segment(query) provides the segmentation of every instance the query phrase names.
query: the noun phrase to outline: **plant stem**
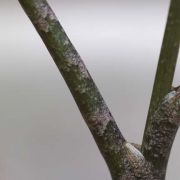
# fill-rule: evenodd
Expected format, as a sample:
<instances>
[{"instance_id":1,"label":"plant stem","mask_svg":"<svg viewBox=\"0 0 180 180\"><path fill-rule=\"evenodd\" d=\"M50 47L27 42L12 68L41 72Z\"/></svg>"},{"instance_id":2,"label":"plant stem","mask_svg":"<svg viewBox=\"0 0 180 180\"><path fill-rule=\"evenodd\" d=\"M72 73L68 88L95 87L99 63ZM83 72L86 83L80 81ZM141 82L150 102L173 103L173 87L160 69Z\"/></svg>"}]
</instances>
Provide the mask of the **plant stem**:
<instances>
[{"instance_id":1,"label":"plant stem","mask_svg":"<svg viewBox=\"0 0 180 180\"><path fill-rule=\"evenodd\" d=\"M69 39L54 13L48 4L46 0L19 0L21 5L29 17L32 23L35 27L54 60L57 66L68 86L78 106L80 111L88 126L102 154L108 165L110 170L113 177L116 177L122 170L122 158L123 154L122 151L125 140L117 126L112 116L99 91L89 73L81 58Z\"/></svg>"},{"instance_id":2,"label":"plant stem","mask_svg":"<svg viewBox=\"0 0 180 180\"><path fill-rule=\"evenodd\" d=\"M149 159L149 153L146 153L147 149L151 146L148 144L150 140L147 141L148 137L149 137L149 133L155 133L152 131L158 131L158 127L155 129L151 129L151 125L155 123L156 119L157 118L152 118L159 104L162 100L164 96L170 92L173 80L176 64L178 55L180 40L180 1L178 0L171 0L170 5L167 22L163 41L160 55L156 74L154 84L149 110L146 123L144 134L142 145L142 151L145 156L145 158ZM152 132L148 132L150 128ZM159 142L155 142L153 143L157 143ZM169 150L170 151L171 147Z\"/></svg>"}]
</instances>

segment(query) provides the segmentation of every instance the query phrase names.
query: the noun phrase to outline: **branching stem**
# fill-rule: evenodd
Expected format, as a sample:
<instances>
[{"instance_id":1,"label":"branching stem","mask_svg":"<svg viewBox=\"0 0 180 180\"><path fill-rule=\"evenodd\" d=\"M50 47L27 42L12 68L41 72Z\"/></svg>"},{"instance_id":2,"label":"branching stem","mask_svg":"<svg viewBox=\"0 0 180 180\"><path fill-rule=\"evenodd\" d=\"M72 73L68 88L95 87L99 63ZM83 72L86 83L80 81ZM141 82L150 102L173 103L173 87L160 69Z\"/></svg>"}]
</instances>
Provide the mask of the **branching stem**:
<instances>
[{"instance_id":1,"label":"branching stem","mask_svg":"<svg viewBox=\"0 0 180 180\"><path fill-rule=\"evenodd\" d=\"M155 146L160 146L158 139L153 136L148 136L151 134L156 134L156 132L161 131L161 127L157 126L155 127L155 123L157 125L157 118L154 118L154 115L158 107L164 96L170 92L172 85L175 69L178 55L180 40L180 1L178 0L171 0L170 2L170 6L164 37L163 41L160 55L156 74L150 105L148 114L147 119L146 126L144 131L144 135L142 145L142 153L144 154L145 158L149 160L151 162L155 161L154 158L152 158L152 154L155 153L154 151L150 152L151 146L150 142L154 141L152 142L157 145ZM162 162L162 158L158 159L156 157L156 161L159 162L161 161L164 165L160 164L158 168L166 169L167 164L169 155L171 149L171 145L166 153L166 156ZM174 133L171 138L172 142L170 143L173 143L174 135Z\"/></svg>"},{"instance_id":2,"label":"branching stem","mask_svg":"<svg viewBox=\"0 0 180 180\"><path fill-rule=\"evenodd\" d=\"M108 165L112 175L115 179L122 170L123 147L125 143L125 140L118 128L108 108L95 84L81 58L75 49L58 20L54 13L48 4L46 0L18 0L38 32L54 60L57 66L68 86L78 106L80 111L86 122L102 154Z\"/></svg>"},{"instance_id":3,"label":"branching stem","mask_svg":"<svg viewBox=\"0 0 180 180\"><path fill-rule=\"evenodd\" d=\"M112 115L82 60L63 29L54 13L48 4L46 0L18 0L36 29L50 53L69 88L85 121L91 132L110 170L113 180L135 180L139 179L144 180L162 180L164 177L163 171L165 171L172 143L179 125L180 117L179 111L180 109L180 89L178 88L173 95L166 99L158 106L160 101L169 91L171 87L179 48L180 34L180 0L172 0L171 4L164 38L160 57L152 96L147 123L144 135L144 139L142 145L142 154L139 149L127 142L121 133ZM163 154L159 151L159 147L163 147ZM164 143L164 137L167 141L167 147Z\"/></svg>"}]
</instances>

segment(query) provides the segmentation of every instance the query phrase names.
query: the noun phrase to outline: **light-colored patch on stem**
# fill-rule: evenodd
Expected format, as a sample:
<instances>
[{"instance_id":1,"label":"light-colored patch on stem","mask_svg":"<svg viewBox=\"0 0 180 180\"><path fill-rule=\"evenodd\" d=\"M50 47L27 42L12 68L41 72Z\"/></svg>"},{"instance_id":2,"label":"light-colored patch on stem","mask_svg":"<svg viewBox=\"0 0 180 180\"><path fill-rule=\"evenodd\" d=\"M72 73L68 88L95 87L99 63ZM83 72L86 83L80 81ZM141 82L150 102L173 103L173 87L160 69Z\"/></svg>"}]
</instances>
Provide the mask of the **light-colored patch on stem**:
<instances>
[{"instance_id":1,"label":"light-colored patch on stem","mask_svg":"<svg viewBox=\"0 0 180 180\"><path fill-rule=\"evenodd\" d=\"M159 108L163 110L165 115L169 118L168 119L169 122L178 126L180 125L180 89L179 87L176 91L174 90L167 94L163 100L163 101Z\"/></svg>"},{"instance_id":2,"label":"light-colored patch on stem","mask_svg":"<svg viewBox=\"0 0 180 180\"><path fill-rule=\"evenodd\" d=\"M35 22L37 25L38 23L38 25L40 29L41 30L47 33L49 30L50 24L51 23L47 21L58 21L56 16L50 7L49 5L48 7L48 5L38 1L34 3L36 4L35 5L37 10L37 18Z\"/></svg>"},{"instance_id":3,"label":"light-colored patch on stem","mask_svg":"<svg viewBox=\"0 0 180 180\"><path fill-rule=\"evenodd\" d=\"M81 76L78 77L81 78L90 78L90 76L84 63L83 62L83 61L74 48L73 46L73 49L69 47L68 47L64 53L65 58L67 62L67 65L70 71L71 68L75 69L71 66L75 66L78 67L79 71L81 75ZM71 45L68 39L65 39L64 44L69 44L70 47Z\"/></svg>"},{"instance_id":4,"label":"light-colored patch on stem","mask_svg":"<svg viewBox=\"0 0 180 180\"><path fill-rule=\"evenodd\" d=\"M144 157L142 153L130 143L126 142L125 144L126 150L130 158L134 160L135 161L142 161L140 162L144 161Z\"/></svg>"},{"instance_id":5,"label":"light-colored patch on stem","mask_svg":"<svg viewBox=\"0 0 180 180\"><path fill-rule=\"evenodd\" d=\"M103 135L105 130L106 130L108 124L112 119L113 121L113 118L110 113L106 105L103 105L105 106L100 108L102 109L98 109L87 118L87 122L90 127L91 129L92 127L92 129L97 131L97 135L98 133L101 137Z\"/></svg>"},{"instance_id":6,"label":"light-colored patch on stem","mask_svg":"<svg viewBox=\"0 0 180 180\"><path fill-rule=\"evenodd\" d=\"M129 179L136 180L134 179L151 180L158 180L153 177L151 164L148 162L146 160L142 153L135 147L130 143L126 142L124 144L125 155L126 154L124 159L124 163L125 169L127 169L124 175L123 176L124 180ZM129 170L133 173L131 175L128 170Z\"/></svg>"},{"instance_id":7,"label":"light-colored patch on stem","mask_svg":"<svg viewBox=\"0 0 180 180\"><path fill-rule=\"evenodd\" d=\"M172 91L170 92L164 97L163 102L164 103L171 100L176 94L176 91Z\"/></svg>"}]
</instances>

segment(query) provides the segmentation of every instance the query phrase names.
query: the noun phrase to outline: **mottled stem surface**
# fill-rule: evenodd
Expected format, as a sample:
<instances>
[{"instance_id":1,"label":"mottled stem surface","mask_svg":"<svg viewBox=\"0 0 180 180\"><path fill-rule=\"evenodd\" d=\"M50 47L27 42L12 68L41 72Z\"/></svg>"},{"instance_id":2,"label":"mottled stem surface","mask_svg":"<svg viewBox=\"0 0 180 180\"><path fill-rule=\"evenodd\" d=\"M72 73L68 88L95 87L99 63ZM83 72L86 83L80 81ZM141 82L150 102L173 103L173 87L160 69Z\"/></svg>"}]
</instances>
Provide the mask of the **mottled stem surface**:
<instances>
[{"instance_id":1,"label":"mottled stem surface","mask_svg":"<svg viewBox=\"0 0 180 180\"><path fill-rule=\"evenodd\" d=\"M145 142L148 144L144 144L144 149L143 153L146 158L146 160L152 164L154 168L156 174L159 175L160 179L165 179L167 165L170 153L175 136L180 124L180 89L179 87L176 91L174 90L167 94L160 104L152 117L151 116L152 120L147 129Z\"/></svg>"},{"instance_id":2,"label":"mottled stem surface","mask_svg":"<svg viewBox=\"0 0 180 180\"><path fill-rule=\"evenodd\" d=\"M151 147L147 147L152 145L148 144L152 141L155 143L159 143L159 142L153 139L146 141L150 138L149 135L149 130L152 134L156 133L153 131L158 131L160 127L157 126L156 128L150 129L151 125L156 123L156 118L152 118L153 115L162 99L171 89L172 83L176 65L178 55L180 40L180 1L178 0L171 0L166 27L163 41L160 55L156 74L150 105L148 114L147 119L146 126L144 131L144 135L142 145L142 151L145 156L145 158L150 159L149 154L150 153L145 153L146 149Z\"/></svg>"},{"instance_id":3,"label":"mottled stem surface","mask_svg":"<svg viewBox=\"0 0 180 180\"><path fill-rule=\"evenodd\" d=\"M81 58L77 52L69 39L63 29L54 13L48 4L46 0L19 0L20 3L25 11L38 32L50 53L67 84L79 108L81 113L85 120L97 144L109 167L111 172L112 176L115 177L120 173L122 164L122 159L123 147L125 140L118 128L109 110L104 101L88 71Z\"/></svg>"},{"instance_id":4,"label":"mottled stem surface","mask_svg":"<svg viewBox=\"0 0 180 180\"><path fill-rule=\"evenodd\" d=\"M174 93L168 95L168 96L159 107L157 111L149 122L150 126L148 126L143 147L143 155L140 151L139 148L130 143L128 143L122 135L115 122L114 119L95 84L82 60L64 31L53 11L48 4L46 0L19 0L20 3L41 37L68 86L86 123L90 130L110 170L113 180L162 180L159 166L161 162L157 163L155 157L162 157L159 153L159 144L163 144L163 139L157 140L160 136L164 136L168 140L172 140L167 147L164 144L164 152L169 148L169 150L179 124L179 91L173 91ZM178 44L175 44L174 38L172 38L173 46L176 50ZM175 59L171 55L167 57L169 58ZM179 25L179 22L174 21L174 23ZM164 48L169 48L168 43ZM173 4L171 8L176 9ZM160 166L164 167L165 162ZM151 153L156 152L155 156ZM175 17L173 13L171 17ZM172 24L172 28L176 28ZM157 141L157 145L153 143ZM177 42L179 44L179 38Z\"/></svg>"}]
</instances>

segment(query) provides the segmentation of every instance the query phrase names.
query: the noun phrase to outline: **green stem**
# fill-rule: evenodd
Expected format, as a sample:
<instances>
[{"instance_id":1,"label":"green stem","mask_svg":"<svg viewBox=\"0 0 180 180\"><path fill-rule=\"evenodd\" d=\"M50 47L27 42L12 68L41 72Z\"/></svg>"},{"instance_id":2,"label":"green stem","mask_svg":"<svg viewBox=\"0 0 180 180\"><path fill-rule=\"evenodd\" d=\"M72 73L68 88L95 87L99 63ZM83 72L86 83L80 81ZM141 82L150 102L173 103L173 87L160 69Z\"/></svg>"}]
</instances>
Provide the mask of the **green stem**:
<instances>
[{"instance_id":1,"label":"green stem","mask_svg":"<svg viewBox=\"0 0 180 180\"><path fill-rule=\"evenodd\" d=\"M151 163L153 165L154 173L158 175L159 175L160 179L164 180L166 174L166 170L169 157L170 153L174 140L176 134L180 124L180 89L179 87L176 91L174 90L169 93L165 97L159 105L156 111L152 117L151 116L152 120L151 123L147 129L145 142L144 147L144 157L145 155L147 161Z\"/></svg>"},{"instance_id":2,"label":"green stem","mask_svg":"<svg viewBox=\"0 0 180 180\"><path fill-rule=\"evenodd\" d=\"M118 128L112 116L101 95L82 60L64 31L54 13L48 4L46 0L18 0L38 32L54 60L58 68L66 82L78 106L80 111L86 122L102 154L108 165L112 175L114 177L118 176L122 170L122 157L123 155L122 150L125 140Z\"/></svg>"},{"instance_id":3,"label":"green stem","mask_svg":"<svg viewBox=\"0 0 180 180\"><path fill-rule=\"evenodd\" d=\"M148 129L151 129L151 125L153 124L156 119L152 117L156 110L160 102L163 98L169 92L170 92L173 80L176 64L178 55L180 40L180 1L178 0L171 0L170 5L166 27L163 41L160 55L156 74L150 105L145 128L143 140L142 145L142 151L145 156L145 158L150 159L147 157L149 153L145 153L146 149L150 146L147 141L149 133ZM154 130L158 131L158 126L157 129L152 129L152 135ZM159 142L155 142L153 143L157 143Z\"/></svg>"}]
</instances>

